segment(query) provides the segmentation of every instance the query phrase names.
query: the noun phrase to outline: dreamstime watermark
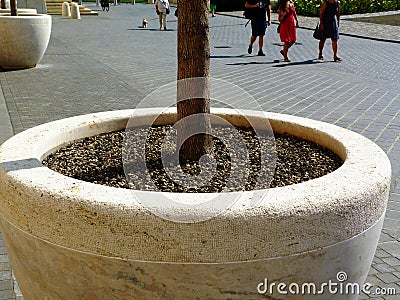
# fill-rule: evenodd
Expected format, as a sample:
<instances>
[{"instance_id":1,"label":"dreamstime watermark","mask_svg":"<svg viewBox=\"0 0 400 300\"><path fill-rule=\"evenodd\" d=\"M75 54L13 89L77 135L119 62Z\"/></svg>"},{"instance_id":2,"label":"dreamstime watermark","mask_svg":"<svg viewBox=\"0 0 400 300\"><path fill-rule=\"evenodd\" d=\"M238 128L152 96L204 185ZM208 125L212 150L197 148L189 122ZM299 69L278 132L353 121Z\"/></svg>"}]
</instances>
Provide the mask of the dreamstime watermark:
<instances>
[{"instance_id":1,"label":"dreamstime watermark","mask_svg":"<svg viewBox=\"0 0 400 300\"><path fill-rule=\"evenodd\" d=\"M259 188L260 179L264 184L272 182L276 161L275 138L269 122L257 101L245 91L237 86L224 80L200 77L181 80L164 85L147 96L135 107L126 127L122 152L124 173L129 185L134 188L138 174L145 177L147 190L158 191L149 198L149 194L133 188L132 192L136 200L147 209L159 217L176 222L192 223L204 221L212 218L229 209L240 199L249 207L254 207L264 199L268 190ZM229 154L230 168L219 193L199 193L195 195L186 193L170 193L161 191L154 174L158 172L151 169L146 160L149 153L149 144L155 143L151 136L152 125L162 124L167 119L171 126L165 134L159 152L163 168L170 185L192 189L201 188L213 181L216 170L216 158L209 154L202 156L199 161L199 172L195 174L190 174L181 168L179 161L179 152L184 141L195 135L204 133L203 118L209 118L212 127L211 136L222 143ZM193 114L180 120L170 116L176 113L177 102L208 97L212 108L230 108L229 112L225 111L227 118L222 115L212 114ZM237 127L231 124L232 119L238 121L242 125L253 129L254 135L260 144L258 148L260 158L256 178L251 191L246 190L245 184L254 167L250 165L249 149ZM182 122L189 130L184 131L186 135L177 136L178 128ZM247 117L243 112L243 108L252 109L252 117ZM134 130L139 127L143 130L140 136L136 135L132 138ZM221 131L214 129L221 127L228 128ZM175 151L170 152L171 144ZM234 117L229 120L229 114ZM263 143L268 144L265 148Z\"/></svg>"},{"instance_id":2,"label":"dreamstime watermark","mask_svg":"<svg viewBox=\"0 0 400 300\"><path fill-rule=\"evenodd\" d=\"M367 295L396 295L396 289L391 287L385 288L379 287L375 287L371 284L367 282L362 284L351 282L345 282L349 279L347 273L343 271L339 271L336 275L336 280L328 280L328 282L318 283L320 284L312 283L295 283L273 282L269 282L266 277L263 282L260 282L257 286L257 293L270 296L277 295L321 295L325 294L338 295L336 294L345 295L359 295L363 293Z\"/></svg>"}]
</instances>

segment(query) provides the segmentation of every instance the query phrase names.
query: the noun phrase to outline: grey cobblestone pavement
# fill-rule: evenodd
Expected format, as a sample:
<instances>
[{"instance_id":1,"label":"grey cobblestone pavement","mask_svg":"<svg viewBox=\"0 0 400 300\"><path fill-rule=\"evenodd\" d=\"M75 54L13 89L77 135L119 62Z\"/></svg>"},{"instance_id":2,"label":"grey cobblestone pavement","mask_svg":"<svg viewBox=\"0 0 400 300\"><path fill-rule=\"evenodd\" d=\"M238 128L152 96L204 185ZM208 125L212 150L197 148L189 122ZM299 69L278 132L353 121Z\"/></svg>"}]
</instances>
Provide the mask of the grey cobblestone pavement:
<instances>
[{"instance_id":1,"label":"grey cobblestone pavement","mask_svg":"<svg viewBox=\"0 0 400 300\"><path fill-rule=\"evenodd\" d=\"M399 299L400 288L400 87L400 27L361 23L344 20L340 23L342 34L339 43L339 54L344 60L340 63L333 63L331 45L329 40L324 51L325 62L317 62L318 47L310 29L315 28L316 18L301 18L297 44L290 50L291 63L282 63L279 52L281 45L276 30L276 15L273 15L274 24L266 31L265 46L266 58L247 54L251 26L244 27L246 20L220 14L210 20L211 50L211 76L228 81L242 88L255 98L264 110L291 114L328 122L356 131L378 143L390 157L393 170L391 194L380 242L367 281L376 287L397 289L397 295L361 295L359 299ZM58 119L81 114L101 111L133 108L147 95L159 87L176 79L176 18L171 14L168 18L168 31L159 31L157 18L152 5L129 5L111 6L109 12L100 12L98 17L82 15L82 20L74 20L53 15L53 27L50 43L42 62L34 69L14 71L0 71L0 143L13 134L36 125ZM0 241L0 299L22 299L12 274L2 241ZM237 108L252 108L248 102L233 102L227 93L224 101ZM144 16L149 20L149 26L146 30L139 27ZM89 4L89 8L101 10ZM230 14L240 16L239 12Z\"/></svg>"}]
</instances>

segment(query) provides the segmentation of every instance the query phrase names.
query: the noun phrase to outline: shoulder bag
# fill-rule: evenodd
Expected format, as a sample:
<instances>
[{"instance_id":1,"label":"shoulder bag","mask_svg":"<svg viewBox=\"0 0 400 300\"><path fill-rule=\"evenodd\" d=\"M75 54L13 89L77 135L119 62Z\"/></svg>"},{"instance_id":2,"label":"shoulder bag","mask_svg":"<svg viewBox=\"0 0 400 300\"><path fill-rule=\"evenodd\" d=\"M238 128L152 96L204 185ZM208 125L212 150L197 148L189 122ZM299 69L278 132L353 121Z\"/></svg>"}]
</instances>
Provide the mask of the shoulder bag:
<instances>
[{"instance_id":1,"label":"shoulder bag","mask_svg":"<svg viewBox=\"0 0 400 300\"><path fill-rule=\"evenodd\" d=\"M318 22L315 29L313 33L313 37L318 40L322 40L325 39L325 35L324 31L320 30L319 23L320 22Z\"/></svg>"}]
</instances>

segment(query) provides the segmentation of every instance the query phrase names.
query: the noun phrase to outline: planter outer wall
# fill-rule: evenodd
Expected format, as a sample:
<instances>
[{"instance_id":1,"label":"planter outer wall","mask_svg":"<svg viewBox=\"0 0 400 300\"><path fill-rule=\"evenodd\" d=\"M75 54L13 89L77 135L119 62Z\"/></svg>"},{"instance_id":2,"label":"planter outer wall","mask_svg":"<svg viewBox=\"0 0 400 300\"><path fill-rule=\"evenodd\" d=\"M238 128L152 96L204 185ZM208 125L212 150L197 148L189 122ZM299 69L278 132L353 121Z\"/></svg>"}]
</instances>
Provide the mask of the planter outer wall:
<instances>
[{"instance_id":1,"label":"planter outer wall","mask_svg":"<svg viewBox=\"0 0 400 300\"><path fill-rule=\"evenodd\" d=\"M345 160L343 166L328 175L299 184L271 189L257 207L249 207L247 192L227 211L210 220L194 224L174 223L153 215L134 198L129 190L106 187L69 178L45 168L40 162L46 155L68 142L84 137L124 128L133 111L118 111L76 117L45 124L26 131L8 140L0 149L0 206L2 230L12 266L25 297L60 299L64 297L100 299L105 295L138 295L133 299L193 299L197 297L217 299L252 299L264 296L257 293L257 285L267 277L271 281L323 283L335 279L337 271L347 272L349 282L362 283L367 275L375 250L382 225L389 191L391 170L388 158L379 147L364 137L333 125L286 115L266 113L275 132L288 133L311 140L331 149ZM237 126L246 124L244 118L227 109L213 110ZM145 124L160 112L155 109L147 109L139 112L139 119ZM173 123L176 117L171 111L159 119L160 124ZM265 122L259 112L245 111L246 117ZM334 295L331 299L357 299L348 295ZM142 192L151 197L158 192Z\"/></svg>"},{"instance_id":2,"label":"planter outer wall","mask_svg":"<svg viewBox=\"0 0 400 300\"><path fill-rule=\"evenodd\" d=\"M42 58L47 48L50 37L51 31L52 20L50 15L43 15L39 14L12 16L4 14L0 16L0 67L14 69L32 68L38 64Z\"/></svg>"},{"instance_id":3,"label":"planter outer wall","mask_svg":"<svg viewBox=\"0 0 400 300\"><path fill-rule=\"evenodd\" d=\"M45 0L18 0L18 4L17 2L18 8L32 8L36 9L39 14L45 14L47 13L46 2Z\"/></svg>"}]
</instances>

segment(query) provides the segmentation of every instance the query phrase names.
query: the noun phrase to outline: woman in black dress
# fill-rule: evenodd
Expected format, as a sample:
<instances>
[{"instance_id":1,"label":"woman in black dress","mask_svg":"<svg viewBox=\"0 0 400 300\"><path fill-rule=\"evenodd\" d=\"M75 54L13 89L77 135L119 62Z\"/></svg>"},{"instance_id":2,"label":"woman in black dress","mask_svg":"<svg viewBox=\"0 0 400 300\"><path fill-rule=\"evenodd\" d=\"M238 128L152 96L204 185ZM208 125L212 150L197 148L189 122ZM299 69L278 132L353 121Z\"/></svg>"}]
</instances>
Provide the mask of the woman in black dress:
<instances>
[{"instance_id":1,"label":"woman in black dress","mask_svg":"<svg viewBox=\"0 0 400 300\"><path fill-rule=\"evenodd\" d=\"M342 60L337 56L338 46L339 32L340 10L340 2L337 0L325 0L321 6L320 13L320 28L325 34L325 38L319 41L319 55L318 59L323 61L323 54L322 54L326 38L331 38L334 57L333 58L336 63Z\"/></svg>"}]
</instances>

